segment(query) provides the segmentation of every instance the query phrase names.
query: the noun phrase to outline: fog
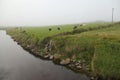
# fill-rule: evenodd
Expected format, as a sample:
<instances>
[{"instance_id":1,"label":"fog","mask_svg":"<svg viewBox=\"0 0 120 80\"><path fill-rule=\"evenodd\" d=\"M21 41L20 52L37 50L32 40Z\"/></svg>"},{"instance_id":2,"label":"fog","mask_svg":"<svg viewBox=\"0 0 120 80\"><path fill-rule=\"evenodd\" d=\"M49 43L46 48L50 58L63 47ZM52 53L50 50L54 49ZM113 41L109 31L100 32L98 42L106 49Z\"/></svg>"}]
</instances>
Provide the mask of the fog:
<instances>
[{"instance_id":1,"label":"fog","mask_svg":"<svg viewBox=\"0 0 120 80\"><path fill-rule=\"evenodd\" d=\"M120 0L0 0L0 26L37 26L54 25L64 24L81 23L86 22L103 21L111 21L112 17L112 8L114 8L114 21L120 21Z\"/></svg>"}]
</instances>

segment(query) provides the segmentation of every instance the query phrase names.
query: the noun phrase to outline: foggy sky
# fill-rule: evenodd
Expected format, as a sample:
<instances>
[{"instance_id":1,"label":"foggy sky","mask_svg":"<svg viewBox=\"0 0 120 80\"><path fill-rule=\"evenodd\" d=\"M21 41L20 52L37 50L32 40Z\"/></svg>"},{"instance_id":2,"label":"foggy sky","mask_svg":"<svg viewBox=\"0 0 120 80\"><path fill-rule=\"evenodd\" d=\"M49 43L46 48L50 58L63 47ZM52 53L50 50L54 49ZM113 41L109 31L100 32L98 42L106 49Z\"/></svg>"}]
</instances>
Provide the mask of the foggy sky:
<instances>
[{"instance_id":1,"label":"foggy sky","mask_svg":"<svg viewBox=\"0 0 120 80\"><path fill-rule=\"evenodd\" d=\"M48 25L65 24L79 23L84 22L90 22L99 20L104 21L111 21L112 12L112 8L114 8L114 21L120 21L120 0L0 0L0 26L39 26Z\"/></svg>"}]
</instances>

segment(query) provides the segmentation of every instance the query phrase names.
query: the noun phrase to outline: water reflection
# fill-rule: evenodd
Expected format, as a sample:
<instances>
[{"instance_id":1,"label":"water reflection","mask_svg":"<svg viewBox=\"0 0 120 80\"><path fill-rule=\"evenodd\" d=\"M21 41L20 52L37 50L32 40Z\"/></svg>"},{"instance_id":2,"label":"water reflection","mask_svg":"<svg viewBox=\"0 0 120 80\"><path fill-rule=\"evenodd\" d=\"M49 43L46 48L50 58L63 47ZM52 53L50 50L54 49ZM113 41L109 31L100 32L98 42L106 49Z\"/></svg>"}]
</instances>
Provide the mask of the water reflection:
<instances>
[{"instance_id":1,"label":"water reflection","mask_svg":"<svg viewBox=\"0 0 120 80\"><path fill-rule=\"evenodd\" d=\"M72 72L74 71L69 70L62 66L59 66L54 64L50 61L42 60L37 58L30 54L26 51L22 49L19 45L10 38L10 36L6 35L6 32L4 31L0 31L0 80L90 80L84 75L83 75L76 73Z\"/></svg>"}]
</instances>

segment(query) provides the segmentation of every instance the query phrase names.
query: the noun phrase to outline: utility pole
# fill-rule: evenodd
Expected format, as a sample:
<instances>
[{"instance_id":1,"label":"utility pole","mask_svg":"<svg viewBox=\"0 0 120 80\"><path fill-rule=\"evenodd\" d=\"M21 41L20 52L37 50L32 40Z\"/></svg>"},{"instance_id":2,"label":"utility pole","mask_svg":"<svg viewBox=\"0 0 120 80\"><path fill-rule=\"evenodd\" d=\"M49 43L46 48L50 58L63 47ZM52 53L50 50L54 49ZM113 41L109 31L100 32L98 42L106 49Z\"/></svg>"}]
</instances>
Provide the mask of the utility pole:
<instances>
[{"instance_id":1,"label":"utility pole","mask_svg":"<svg viewBox=\"0 0 120 80\"><path fill-rule=\"evenodd\" d=\"M114 12L114 8L112 8L112 24L113 24Z\"/></svg>"}]
</instances>

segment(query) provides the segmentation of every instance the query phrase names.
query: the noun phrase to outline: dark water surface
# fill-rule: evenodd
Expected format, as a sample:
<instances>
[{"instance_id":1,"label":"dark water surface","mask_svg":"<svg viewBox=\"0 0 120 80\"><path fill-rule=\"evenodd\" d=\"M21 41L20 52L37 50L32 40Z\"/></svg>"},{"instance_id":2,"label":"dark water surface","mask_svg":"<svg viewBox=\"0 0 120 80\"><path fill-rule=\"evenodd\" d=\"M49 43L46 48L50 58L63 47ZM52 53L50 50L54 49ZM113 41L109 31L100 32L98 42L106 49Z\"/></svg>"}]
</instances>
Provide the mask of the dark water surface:
<instances>
[{"instance_id":1,"label":"dark water surface","mask_svg":"<svg viewBox=\"0 0 120 80\"><path fill-rule=\"evenodd\" d=\"M12 40L10 36L6 34L6 32L1 30L0 33L0 80L89 80L86 76L81 74L75 73L72 71L62 66L55 65L55 64L51 62L53 61L42 60L32 55L28 52L21 48L17 43Z\"/></svg>"}]
</instances>

